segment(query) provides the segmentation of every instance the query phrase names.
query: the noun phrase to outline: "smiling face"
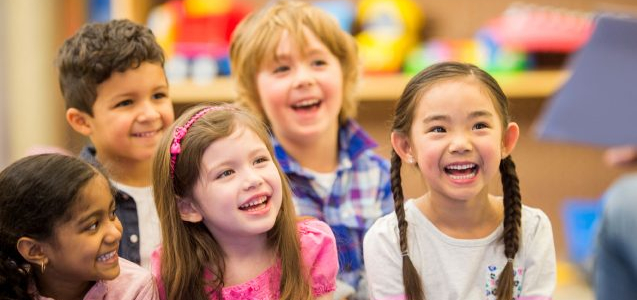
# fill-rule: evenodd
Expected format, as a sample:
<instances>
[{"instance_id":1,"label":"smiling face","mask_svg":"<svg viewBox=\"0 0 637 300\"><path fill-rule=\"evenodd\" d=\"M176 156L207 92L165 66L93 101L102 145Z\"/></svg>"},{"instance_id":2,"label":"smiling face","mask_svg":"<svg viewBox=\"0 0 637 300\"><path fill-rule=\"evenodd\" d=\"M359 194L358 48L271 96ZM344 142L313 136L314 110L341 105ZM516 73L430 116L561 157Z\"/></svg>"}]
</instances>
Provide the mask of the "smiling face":
<instances>
[{"instance_id":1,"label":"smiling face","mask_svg":"<svg viewBox=\"0 0 637 300\"><path fill-rule=\"evenodd\" d=\"M115 214L115 203L107 181L102 175L95 175L80 191L78 202L74 204L71 219L55 227L53 242L43 242L44 253L48 260L44 274L50 282L75 282L103 280L111 280L118 276L120 272L117 253L122 231L122 226Z\"/></svg>"},{"instance_id":2,"label":"smiling face","mask_svg":"<svg viewBox=\"0 0 637 300\"><path fill-rule=\"evenodd\" d=\"M123 72L115 72L105 81L97 86L97 98L93 106L93 116L84 115L89 129L87 133L97 150L97 154L100 161L146 161L151 159L163 133L174 120L173 106L168 93L168 84L161 65L148 62L144 62L137 68L127 70Z\"/></svg>"},{"instance_id":3,"label":"smiling face","mask_svg":"<svg viewBox=\"0 0 637 300\"><path fill-rule=\"evenodd\" d=\"M409 155L413 156L423 178L429 187L432 197L459 200L470 200L482 195L486 198L488 184L499 171L499 161L510 153L517 137L517 125L510 123L503 129L501 117L496 110L493 101L486 90L478 81L470 77L465 77L440 81L420 96L415 110L413 123L409 138L392 136L392 143L399 147L404 156ZM509 141L513 138L513 144Z\"/></svg>"},{"instance_id":4,"label":"smiling face","mask_svg":"<svg viewBox=\"0 0 637 300\"><path fill-rule=\"evenodd\" d=\"M310 141L328 132L333 133L338 126L338 117L343 101L343 74L339 60L329 50L308 28L303 29L306 40L303 53L297 42L291 37L288 31L283 31L275 52L275 60L265 60L256 77L258 91L263 109L274 133L279 139L295 141Z\"/></svg>"},{"instance_id":5,"label":"smiling face","mask_svg":"<svg viewBox=\"0 0 637 300\"><path fill-rule=\"evenodd\" d=\"M219 241L230 240L241 237L249 237L257 235L264 235L273 227L282 203L282 180L272 157L265 144L257 134L243 125L236 125L234 131L228 136L214 141L203 153L200 178L193 188L193 199L181 200L180 209L183 217L186 212L191 218L194 212L195 217L185 220L197 222L202 220L214 237ZM184 201L188 207L192 213L183 210L184 206Z\"/></svg>"}]
</instances>

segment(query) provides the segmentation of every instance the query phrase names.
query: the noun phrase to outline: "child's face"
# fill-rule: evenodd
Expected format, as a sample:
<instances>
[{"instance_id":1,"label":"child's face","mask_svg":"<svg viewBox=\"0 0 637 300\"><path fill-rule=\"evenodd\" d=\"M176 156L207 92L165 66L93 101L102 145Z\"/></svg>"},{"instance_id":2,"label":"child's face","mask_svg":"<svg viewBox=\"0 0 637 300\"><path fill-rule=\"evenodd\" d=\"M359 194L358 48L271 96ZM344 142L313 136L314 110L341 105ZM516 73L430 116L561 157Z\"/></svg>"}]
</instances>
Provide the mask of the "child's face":
<instances>
[{"instance_id":1,"label":"child's face","mask_svg":"<svg viewBox=\"0 0 637 300\"><path fill-rule=\"evenodd\" d=\"M146 161L151 159L163 133L170 126L174 119L173 107L168 92L168 85L161 65L145 62L135 69L129 69L122 73L114 72L109 79L97 86L97 99L93 106L93 117L87 117L91 130L89 135L96 148L98 156L102 162L107 161Z\"/></svg>"},{"instance_id":2,"label":"child's face","mask_svg":"<svg viewBox=\"0 0 637 300\"><path fill-rule=\"evenodd\" d=\"M511 123L506 129L507 133L503 134L502 122L487 91L476 80L466 79L442 81L436 84L421 97L417 106L410 135L410 145L408 150L415 158L423 178L429 187L432 197L440 197L444 199L471 200L488 192L487 185L499 171L499 161L513 149L509 142L511 135L508 131L513 130L516 135L517 124Z\"/></svg>"},{"instance_id":3,"label":"child's face","mask_svg":"<svg viewBox=\"0 0 637 300\"><path fill-rule=\"evenodd\" d=\"M122 231L122 226L115 214L115 203L106 180L103 176L98 175L90 179L80 192L80 200L73 206L72 218L54 229L54 241L43 244L48 261L44 274L51 280L59 282L68 282L110 280L118 276L120 272L117 253Z\"/></svg>"},{"instance_id":4,"label":"child's face","mask_svg":"<svg viewBox=\"0 0 637 300\"><path fill-rule=\"evenodd\" d=\"M276 61L265 61L257 74L257 86L260 97L261 104L270 123L274 134L281 139L306 141L315 139L338 126L338 117L343 101L343 76L340 62L310 29L304 28L304 33L307 39L305 52L301 53L296 41L291 37L287 31L283 32L275 53Z\"/></svg>"},{"instance_id":5,"label":"child's face","mask_svg":"<svg viewBox=\"0 0 637 300\"><path fill-rule=\"evenodd\" d=\"M201 175L194 188L194 201L191 200L192 206L202 219L204 223L211 232L220 242L235 240L244 237L251 238L257 235L263 235L274 226L276 218L282 203L282 188L281 177L270 153L261 139L251 130L244 126L239 125L230 136L214 141L205 151L202 158Z\"/></svg>"}]
</instances>

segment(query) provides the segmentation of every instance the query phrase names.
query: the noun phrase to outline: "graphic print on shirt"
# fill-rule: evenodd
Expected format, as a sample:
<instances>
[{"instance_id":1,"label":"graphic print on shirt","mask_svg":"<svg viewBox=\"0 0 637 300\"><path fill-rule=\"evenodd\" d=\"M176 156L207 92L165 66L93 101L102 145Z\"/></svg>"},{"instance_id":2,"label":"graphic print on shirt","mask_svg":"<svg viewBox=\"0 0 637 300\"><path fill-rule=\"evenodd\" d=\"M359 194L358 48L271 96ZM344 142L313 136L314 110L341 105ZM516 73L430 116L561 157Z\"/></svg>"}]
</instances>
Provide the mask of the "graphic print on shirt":
<instances>
[{"instance_id":1,"label":"graphic print on shirt","mask_svg":"<svg viewBox=\"0 0 637 300\"><path fill-rule=\"evenodd\" d=\"M501 270L498 270L498 267L494 265L488 265L486 275L485 292L486 300L496 300L497 298L496 294L497 290L497 286L499 281L498 278L500 274ZM521 293L522 289L522 281L524 273L524 268L517 268L514 272L514 282L513 299L518 299Z\"/></svg>"}]
</instances>

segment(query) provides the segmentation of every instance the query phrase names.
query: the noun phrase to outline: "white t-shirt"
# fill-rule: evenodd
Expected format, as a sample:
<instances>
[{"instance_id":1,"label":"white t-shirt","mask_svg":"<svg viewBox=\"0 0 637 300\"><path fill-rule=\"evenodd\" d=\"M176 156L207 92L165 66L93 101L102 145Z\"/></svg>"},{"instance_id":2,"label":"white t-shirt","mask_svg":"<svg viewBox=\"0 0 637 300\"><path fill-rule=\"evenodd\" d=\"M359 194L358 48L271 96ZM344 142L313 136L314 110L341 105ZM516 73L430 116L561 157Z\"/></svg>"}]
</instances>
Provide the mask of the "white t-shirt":
<instances>
[{"instance_id":1,"label":"white t-shirt","mask_svg":"<svg viewBox=\"0 0 637 300\"><path fill-rule=\"evenodd\" d=\"M329 197L332 191L333 186L337 176L336 172L323 173L304 168L304 171L314 176L314 180L311 181L311 184L318 196L323 199L324 203L327 203Z\"/></svg>"},{"instance_id":2,"label":"white t-shirt","mask_svg":"<svg viewBox=\"0 0 637 300\"><path fill-rule=\"evenodd\" d=\"M496 299L494 291L497 286L496 281L507 260L504 254L504 244L500 238L503 231L502 224L487 237L478 239L458 239L450 237L442 232L422 214L412 201L406 201L405 206L405 213L408 224L408 245L410 258L421 277L427 300ZM522 230L520 248L514 259L515 280L518 284L514 288L514 299L524 299L531 296L538 297L532 299L550 299L556 284L556 267L554 243L550 221L541 210L523 206L522 211ZM367 233L364 240L364 257L371 299L404 299L404 290L402 272L402 258L399 245L397 219L394 212L377 220Z\"/></svg>"},{"instance_id":3,"label":"white t-shirt","mask_svg":"<svg viewBox=\"0 0 637 300\"><path fill-rule=\"evenodd\" d=\"M138 218L140 250L140 262L142 267L150 271L150 255L161 242L161 235L160 224L153 196L152 187L134 187L125 185L117 182L113 182L114 186L118 189L123 191L128 194L134 199L136 206Z\"/></svg>"}]
</instances>

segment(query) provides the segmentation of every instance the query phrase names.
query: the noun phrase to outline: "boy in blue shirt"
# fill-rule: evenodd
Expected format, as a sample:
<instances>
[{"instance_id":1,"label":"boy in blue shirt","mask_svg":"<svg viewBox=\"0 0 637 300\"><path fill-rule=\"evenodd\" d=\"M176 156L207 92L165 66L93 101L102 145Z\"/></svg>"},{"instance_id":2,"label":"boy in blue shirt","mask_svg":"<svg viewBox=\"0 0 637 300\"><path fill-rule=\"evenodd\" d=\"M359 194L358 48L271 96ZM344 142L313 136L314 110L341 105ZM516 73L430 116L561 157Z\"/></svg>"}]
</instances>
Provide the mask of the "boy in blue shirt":
<instances>
[{"instance_id":1,"label":"boy in blue shirt","mask_svg":"<svg viewBox=\"0 0 637 300\"><path fill-rule=\"evenodd\" d=\"M66 105L66 119L74 130L89 138L92 144L85 147L79 155L84 159L106 170L118 191L116 196L117 214L122 223L124 230L118 254L122 257L148 268L151 253L160 242L159 221L153 199L151 178L152 160L161 137L174 120L173 106L169 97L168 84L164 69L164 54L150 29L127 20L113 20L108 22L86 24L64 42L58 53L57 62L60 86Z\"/></svg>"}]
</instances>

